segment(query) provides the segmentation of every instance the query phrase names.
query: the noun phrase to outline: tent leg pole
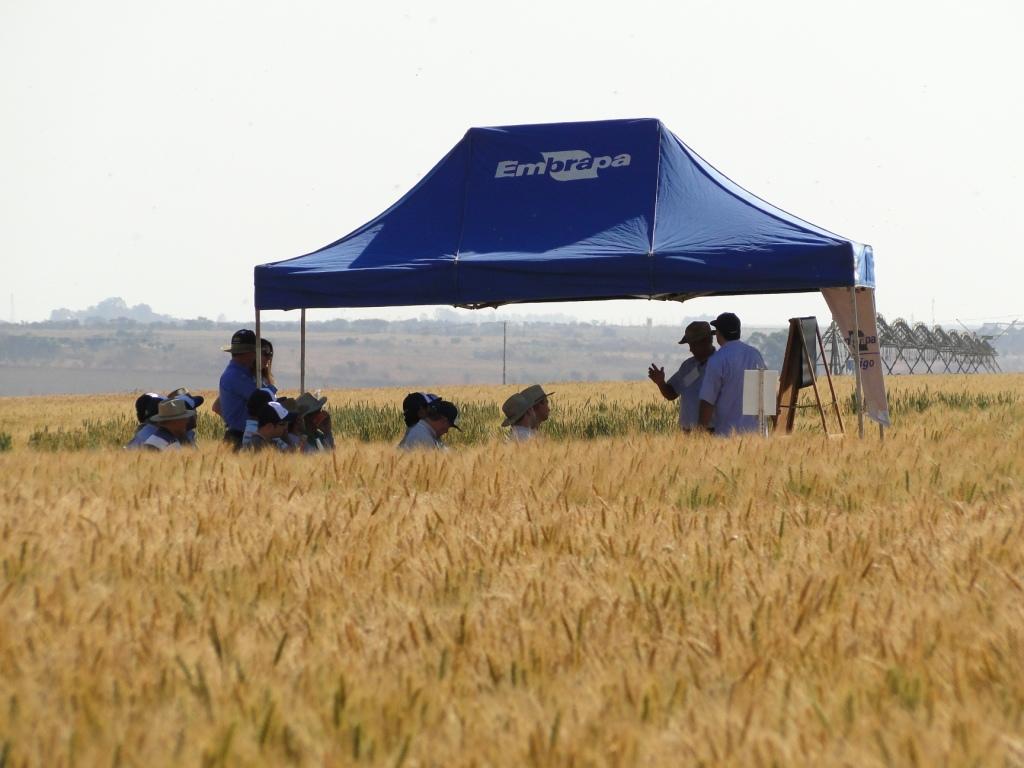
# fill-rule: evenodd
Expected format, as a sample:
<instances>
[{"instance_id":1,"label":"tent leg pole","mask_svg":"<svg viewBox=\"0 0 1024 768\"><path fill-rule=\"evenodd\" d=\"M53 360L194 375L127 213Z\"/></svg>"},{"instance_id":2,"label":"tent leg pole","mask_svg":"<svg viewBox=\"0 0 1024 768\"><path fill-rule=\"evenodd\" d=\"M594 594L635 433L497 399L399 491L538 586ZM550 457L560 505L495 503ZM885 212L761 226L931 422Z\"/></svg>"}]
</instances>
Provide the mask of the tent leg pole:
<instances>
[{"instance_id":1,"label":"tent leg pole","mask_svg":"<svg viewBox=\"0 0 1024 768\"><path fill-rule=\"evenodd\" d=\"M853 336L851 345L854 354L856 395L855 400L858 412L858 433L860 438L864 438L864 416L862 378L859 337L860 339L859 318L857 305L856 286L850 288L853 307Z\"/></svg>"},{"instance_id":2,"label":"tent leg pole","mask_svg":"<svg viewBox=\"0 0 1024 768\"><path fill-rule=\"evenodd\" d=\"M257 307L255 311L256 360L256 371L255 369L256 384L258 388L263 386L262 375L262 349L260 323L260 311Z\"/></svg>"},{"instance_id":3,"label":"tent leg pole","mask_svg":"<svg viewBox=\"0 0 1024 768\"><path fill-rule=\"evenodd\" d=\"M306 393L305 381L306 359L306 308L301 308L300 325L300 395Z\"/></svg>"}]
</instances>

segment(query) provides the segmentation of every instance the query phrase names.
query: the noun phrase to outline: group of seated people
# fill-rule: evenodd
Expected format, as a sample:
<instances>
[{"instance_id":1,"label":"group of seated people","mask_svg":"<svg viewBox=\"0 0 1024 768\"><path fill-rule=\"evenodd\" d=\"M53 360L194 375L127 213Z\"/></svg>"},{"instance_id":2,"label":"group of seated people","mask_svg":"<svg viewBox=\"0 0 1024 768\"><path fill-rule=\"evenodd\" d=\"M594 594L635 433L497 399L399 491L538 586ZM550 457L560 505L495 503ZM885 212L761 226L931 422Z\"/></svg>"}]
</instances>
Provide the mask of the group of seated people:
<instances>
[{"instance_id":1,"label":"group of seated people","mask_svg":"<svg viewBox=\"0 0 1024 768\"><path fill-rule=\"evenodd\" d=\"M402 404L404 417L407 429L398 447L404 450L419 448L445 449L442 438L453 428L458 430L459 411L455 404L431 393L414 392L407 395ZM540 385L532 385L510 396L501 407L505 417L501 426L510 428L508 439L513 442L523 442L536 438L538 428L550 416L549 396Z\"/></svg>"},{"instance_id":2,"label":"group of seated people","mask_svg":"<svg viewBox=\"0 0 1024 768\"><path fill-rule=\"evenodd\" d=\"M268 388L258 388L250 395L246 404L247 416L240 440L231 443L236 451L259 451L270 447L285 452L309 453L334 449L334 441L329 413L323 408L328 399L306 392L296 398L278 397ZM138 424L135 434L125 447L153 451L175 450L196 445L197 408L205 402L201 395L193 395L182 387L165 396L150 392L138 397L135 404Z\"/></svg>"},{"instance_id":3,"label":"group of seated people","mask_svg":"<svg viewBox=\"0 0 1024 768\"><path fill-rule=\"evenodd\" d=\"M273 346L269 340L261 337L257 356L257 338L254 331L242 328L232 336L230 345L221 348L232 356L221 377L218 395L211 408L225 423L224 440L237 451L255 452L270 448L287 452L310 453L334 449L334 440L330 416L324 407L328 399L305 392L294 398L279 397L272 372ZM142 395L136 400L137 432L126 447L157 451L173 450L195 444L196 413L205 399L180 387L166 396L150 392ZM406 396L402 404L406 431L398 447L404 450L419 448L444 448L443 437L452 429L458 429L459 411L455 404L432 393L413 392ZM510 428L508 439L516 443L536 438L538 428L549 416L548 394L536 383L509 397L501 407L505 417L502 426Z\"/></svg>"}]
</instances>

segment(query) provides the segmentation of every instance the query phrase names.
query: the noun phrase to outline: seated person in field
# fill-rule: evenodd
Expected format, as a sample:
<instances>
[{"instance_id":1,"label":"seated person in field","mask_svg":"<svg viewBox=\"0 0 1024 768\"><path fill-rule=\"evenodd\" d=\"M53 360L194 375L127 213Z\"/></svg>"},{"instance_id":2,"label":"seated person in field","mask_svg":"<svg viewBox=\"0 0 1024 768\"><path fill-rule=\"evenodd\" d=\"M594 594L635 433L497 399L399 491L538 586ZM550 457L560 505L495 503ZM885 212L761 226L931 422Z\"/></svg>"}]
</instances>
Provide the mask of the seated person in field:
<instances>
[{"instance_id":1,"label":"seated person in field","mask_svg":"<svg viewBox=\"0 0 1024 768\"><path fill-rule=\"evenodd\" d=\"M180 450L183 445L189 445L185 441L185 437L188 430L190 421L195 417L195 411L189 408L185 398L166 399L159 404L157 414L150 418L149 422L157 427L156 431L147 438L141 447L145 450L155 451Z\"/></svg>"},{"instance_id":2,"label":"seated person in field","mask_svg":"<svg viewBox=\"0 0 1024 768\"><path fill-rule=\"evenodd\" d=\"M138 397L135 404L138 425L134 436L124 447L133 449L141 447L149 437L157 431L158 427L150 422L151 418L156 415L160 403L167 399L156 393L145 393Z\"/></svg>"},{"instance_id":3,"label":"seated person in field","mask_svg":"<svg viewBox=\"0 0 1024 768\"><path fill-rule=\"evenodd\" d=\"M501 427L511 427L507 438L511 442L526 442L538 436L537 427L538 423L538 416L534 407L522 392L514 394L507 399L502 406L502 410L506 417L502 423Z\"/></svg>"},{"instance_id":4,"label":"seated person in field","mask_svg":"<svg viewBox=\"0 0 1024 768\"><path fill-rule=\"evenodd\" d=\"M536 384L523 389L520 393L530 404L534 416L535 424L532 429L536 429L542 424L550 418L550 406L547 398L554 393L546 393L540 385Z\"/></svg>"},{"instance_id":5,"label":"seated person in field","mask_svg":"<svg viewBox=\"0 0 1024 768\"><path fill-rule=\"evenodd\" d=\"M324 408L328 397L317 397L311 393L305 392L296 399L296 404L305 437L304 451L309 452L325 451L334 449L334 441L330 416Z\"/></svg>"},{"instance_id":6,"label":"seated person in field","mask_svg":"<svg viewBox=\"0 0 1024 768\"><path fill-rule=\"evenodd\" d=\"M198 413L197 409L205 402L205 398L200 395L193 395L186 387L179 387L167 395L167 399L179 398L183 398L191 409ZM197 416L193 416L186 434L186 442L192 445L196 443L196 438Z\"/></svg>"},{"instance_id":7,"label":"seated person in field","mask_svg":"<svg viewBox=\"0 0 1024 768\"><path fill-rule=\"evenodd\" d=\"M405 423L407 428L414 426L425 414L425 410L428 405L433 402L441 399L437 394L418 392L408 393L403 400L402 406Z\"/></svg>"},{"instance_id":8,"label":"seated person in field","mask_svg":"<svg viewBox=\"0 0 1024 768\"><path fill-rule=\"evenodd\" d=\"M430 393L418 392L413 392L406 395L402 404L403 416L406 427L406 431L403 437L403 441L408 434L410 429L416 425L425 415L427 406L431 403L441 399L438 395Z\"/></svg>"},{"instance_id":9,"label":"seated person in field","mask_svg":"<svg viewBox=\"0 0 1024 768\"><path fill-rule=\"evenodd\" d=\"M296 420L296 414L291 413L279 402L273 401L265 404L260 411L257 420L257 430L247 445L243 446L240 450L247 452L258 452L269 448L277 451L281 448L280 441L284 440L288 432L290 424Z\"/></svg>"},{"instance_id":10,"label":"seated person in field","mask_svg":"<svg viewBox=\"0 0 1024 768\"><path fill-rule=\"evenodd\" d=\"M458 409L453 403L439 399L430 403L425 409L424 416L409 428L398 447L404 450L419 448L446 449L441 439L451 428L460 429L457 423L459 415Z\"/></svg>"},{"instance_id":11,"label":"seated person in field","mask_svg":"<svg viewBox=\"0 0 1024 768\"><path fill-rule=\"evenodd\" d=\"M289 423L287 432L278 443L279 448L285 451L301 453L306 451L306 436L303 429L303 419L296 398L286 397L280 397L276 401L283 406L289 414L295 416L294 420Z\"/></svg>"},{"instance_id":12,"label":"seated person in field","mask_svg":"<svg viewBox=\"0 0 1024 768\"><path fill-rule=\"evenodd\" d=\"M268 388L260 388L254 390L250 395L246 403L246 410L247 416L239 447L246 447L258 429L258 418L264 406L276 399L274 392Z\"/></svg>"}]
</instances>

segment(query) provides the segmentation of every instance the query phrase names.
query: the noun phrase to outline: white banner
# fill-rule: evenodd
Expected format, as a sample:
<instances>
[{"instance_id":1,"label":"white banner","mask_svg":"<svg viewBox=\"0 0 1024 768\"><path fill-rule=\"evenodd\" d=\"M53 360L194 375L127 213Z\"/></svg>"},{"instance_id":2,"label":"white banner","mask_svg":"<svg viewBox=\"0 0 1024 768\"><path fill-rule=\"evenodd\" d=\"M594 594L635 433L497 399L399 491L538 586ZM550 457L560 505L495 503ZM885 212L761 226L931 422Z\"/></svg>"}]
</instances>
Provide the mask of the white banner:
<instances>
[{"instance_id":1,"label":"white banner","mask_svg":"<svg viewBox=\"0 0 1024 768\"><path fill-rule=\"evenodd\" d=\"M852 355L854 351L852 344L854 324L854 310L852 295L856 295L857 324L859 331L859 353L864 402L864 414L884 426L890 425L876 323L874 289L860 287L854 291L848 288L824 288L822 293Z\"/></svg>"}]
</instances>

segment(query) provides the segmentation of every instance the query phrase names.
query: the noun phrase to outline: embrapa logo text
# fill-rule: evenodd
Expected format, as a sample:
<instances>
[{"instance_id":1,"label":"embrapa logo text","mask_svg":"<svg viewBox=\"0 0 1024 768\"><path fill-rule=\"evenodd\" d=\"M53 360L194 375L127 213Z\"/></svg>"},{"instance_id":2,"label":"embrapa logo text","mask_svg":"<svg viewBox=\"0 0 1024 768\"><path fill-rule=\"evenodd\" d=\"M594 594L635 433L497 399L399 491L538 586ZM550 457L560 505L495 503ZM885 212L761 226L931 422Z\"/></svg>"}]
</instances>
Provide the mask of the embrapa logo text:
<instances>
[{"instance_id":1,"label":"embrapa logo text","mask_svg":"<svg viewBox=\"0 0 1024 768\"><path fill-rule=\"evenodd\" d=\"M515 160L506 160L498 162L494 178L513 178L538 175L549 175L553 180L566 181L598 177L598 170L617 167L629 166L631 161L630 154L620 154L613 157L609 156L592 157L589 153L583 150L569 150L554 152L541 152L544 160L536 162L522 162Z\"/></svg>"}]
</instances>

